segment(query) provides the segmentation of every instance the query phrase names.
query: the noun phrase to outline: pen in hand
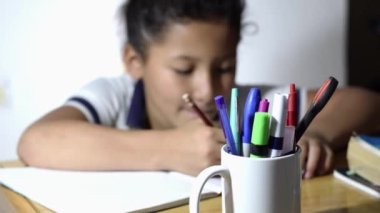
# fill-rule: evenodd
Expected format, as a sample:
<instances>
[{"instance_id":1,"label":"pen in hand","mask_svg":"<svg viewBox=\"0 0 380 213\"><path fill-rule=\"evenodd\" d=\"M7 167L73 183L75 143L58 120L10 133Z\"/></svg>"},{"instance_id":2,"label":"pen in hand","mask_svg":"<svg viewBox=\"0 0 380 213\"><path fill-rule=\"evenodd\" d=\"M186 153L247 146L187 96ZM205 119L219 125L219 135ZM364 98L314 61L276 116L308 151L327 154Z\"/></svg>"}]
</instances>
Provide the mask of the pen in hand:
<instances>
[{"instance_id":1,"label":"pen in hand","mask_svg":"<svg viewBox=\"0 0 380 213\"><path fill-rule=\"evenodd\" d=\"M205 124L209 126L213 126L213 124L211 122L193 101L188 93L186 93L182 95L182 99L187 103L189 107L191 107L198 116L202 119Z\"/></svg>"},{"instance_id":2,"label":"pen in hand","mask_svg":"<svg viewBox=\"0 0 380 213\"><path fill-rule=\"evenodd\" d=\"M295 139L294 141L296 145L302 136L312 121L316 116L323 108L327 103L337 88L338 82L334 77L331 77L325 81L317 92L308 110L305 115L299 123L296 128L295 133Z\"/></svg>"}]
</instances>

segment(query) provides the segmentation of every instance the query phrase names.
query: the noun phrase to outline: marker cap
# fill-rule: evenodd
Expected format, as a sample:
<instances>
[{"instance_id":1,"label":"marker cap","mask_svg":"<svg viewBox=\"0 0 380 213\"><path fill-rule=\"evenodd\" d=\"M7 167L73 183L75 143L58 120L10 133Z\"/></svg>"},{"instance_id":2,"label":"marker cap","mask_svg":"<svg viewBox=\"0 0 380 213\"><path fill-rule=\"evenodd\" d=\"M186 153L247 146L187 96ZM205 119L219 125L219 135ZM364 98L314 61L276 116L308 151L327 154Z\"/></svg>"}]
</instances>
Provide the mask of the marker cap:
<instances>
[{"instance_id":1,"label":"marker cap","mask_svg":"<svg viewBox=\"0 0 380 213\"><path fill-rule=\"evenodd\" d=\"M264 100L261 100L259 106L259 110L257 111L262 112L268 112L269 104L268 100L266 99L262 99Z\"/></svg>"},{"instance_id":2,"label":"marker cap","mask_svg":"<svg viewBox=\"0 0 380 213\"><path fill-rule=\"evenodd\" d=\"M258 110L259 104L261 97L261 93L260 89L256 88L251 88L247 96L244 109L243 122L241 135L242 133L242 142L245 143L250 143L251 141L252 131L252 127L254 120L254 116L257 110Z\"/></svg>"},{"instance_id":3,"label":"marker cap","mask_svg":"<svg viewBox=\"0 0 380 213\"><path fill-rule=\"evenodd\" d=\"M272 114L272 118L270 130L270 135L276 137L283 137L284 133L284 129L286 121L287 104L287 100L286 95L278 93L277 92L274 96L272 111L271 116Z\"/></svg>"},{"instance_id":4,"label":"marker cap","mask_svg":"<svg viewBox=\"0 0 380 213\"><path fill-rule=\"evenodd\" d=\"M253 135L252 133L251 143L255 145L266 145L268 144L269 132L270 116L268 113L262 112L256 112L252 131Z\"/></svg>"}]
</instances>

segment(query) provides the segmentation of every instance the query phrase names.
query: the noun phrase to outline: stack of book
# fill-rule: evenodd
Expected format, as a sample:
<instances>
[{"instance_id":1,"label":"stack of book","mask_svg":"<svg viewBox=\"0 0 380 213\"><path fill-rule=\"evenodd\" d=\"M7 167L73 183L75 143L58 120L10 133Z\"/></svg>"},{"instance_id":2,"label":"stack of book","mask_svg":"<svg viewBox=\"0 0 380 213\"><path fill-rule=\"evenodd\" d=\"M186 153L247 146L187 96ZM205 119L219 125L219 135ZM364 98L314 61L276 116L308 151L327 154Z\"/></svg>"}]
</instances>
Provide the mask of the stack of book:
<instances>
[{"instance_id":1,"label":"stack of book","mask_svg":"<svg viewBox=\"0 0 380 213\"><path fill-rule=\"evenodd\" d=\"M380 198L380 137L373 137L362 135L353 135L350 140L348 146L347 152L348 168L344 169L338 169L334 171L334 175L350 184Z\"/></svg>"}]
</instances>

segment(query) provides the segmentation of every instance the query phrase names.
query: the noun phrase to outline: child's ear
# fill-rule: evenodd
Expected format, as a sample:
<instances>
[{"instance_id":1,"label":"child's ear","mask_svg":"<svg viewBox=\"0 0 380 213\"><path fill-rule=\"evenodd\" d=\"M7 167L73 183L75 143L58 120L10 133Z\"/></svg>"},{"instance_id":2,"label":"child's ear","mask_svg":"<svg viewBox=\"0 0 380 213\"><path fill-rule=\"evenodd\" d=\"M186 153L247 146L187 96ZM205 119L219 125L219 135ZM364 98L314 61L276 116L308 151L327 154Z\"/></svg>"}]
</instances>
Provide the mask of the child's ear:
<instances>
[{"instance_id":1,"label":"child's ear","mask_svg":"<svg viewBox=\"0 0 380 213\"><path fill-rule=\"evenodd\" d=\"M127 45L124 50L124 54L123 59L126 70L135 80L141 79L142 78L143 70L143 61L140 55L136 51L130 44L127 44Z\"/></svg>"}]
</instances>

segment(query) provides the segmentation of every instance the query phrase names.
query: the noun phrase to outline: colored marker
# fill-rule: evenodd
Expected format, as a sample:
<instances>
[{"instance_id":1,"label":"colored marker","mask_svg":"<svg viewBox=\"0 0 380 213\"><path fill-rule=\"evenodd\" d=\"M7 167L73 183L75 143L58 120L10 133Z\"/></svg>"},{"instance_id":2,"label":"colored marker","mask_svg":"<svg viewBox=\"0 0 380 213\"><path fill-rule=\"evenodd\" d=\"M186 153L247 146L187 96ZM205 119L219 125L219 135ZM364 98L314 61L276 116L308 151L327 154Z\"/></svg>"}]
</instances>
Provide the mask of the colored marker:
<instances>
[{"instance_id":1,"label":"colored marker","mask_svg":"<svg viewBox=\"0 0 380 213\"><path fill-rule=\"evenodd\" d=\"M235 144L231 128L228 117L227 110L224 98L223 96L219 95L214 98L216 106L217 109L219 113L219 117L222 128L227 142L227 144L231 152L231 154L236 155L238 154L235 147Z\"/></svg>"},{"instance_id":2,"label":"colored marker","mask_svg":"<svg viewBox=\"0 0 380 213\"><path fill-rule=\"evenodd\" d=\"M282 151L282 155L285 155L289 153L292 153L294 149L294 141L295 127L293 126L285 126L284 132L283 147Z\"/></svg>"},{"instance_id":3,"label":"colored marker","mask_svg":"<svg viewBox=\"0 0 380 213\"><path fill-rule=\"evenodd\" d=\"M248 157L250 156L251 150L251 143L252 129L254 121L255 113L257 112L259 104L261 97L261 93L259 89L257 88L251 88L247 96L244 108L244 110L242 128L241 135L242 133L242 152L243 156Z\"/></svg>"},{"instance_id":4,"label":"colored marker","mask_svg":"<svg viewBox=\"0 0 380 213\"><path fill-rule=\"evenodd\" d=\"M262 112L256 112L255 115L253 126L251 142L251 158L263 157L267 157L268 155L268 146L269 130L270 116L268 113Z\"/></svg>"},{"instance_id":5,"label":"colored marker","mask_svg":"<svg viewBox=\"0 0 380 213\"><path fill-rule=\"evenodd\" d=\"M235 143L236 150L239 156L240 154L241 156L241 145L239 135L240 137L239 124L238 105L238 89L236 88L232 88L231 92L230 109L230 124L232 131L233 136Z\"/></svg>"},{"instance_id":6,"label":"colored marker","mask_svg":"<svg viewBox=\"0 0 380 213\"><path fill-rule=\"evenodd\" d=\"M296 128L295 133L295 145L299 140L302 136L312 121L319 112L320 112L330 99L335 91L338 85L338 81L333 77L329 77L322 85L318 91L317 92L309 108L305 115L299 123Z\"/></svg>"},{"instance_id":7,"label":"colored marker","mask_svg":"<svg viewBox=\"0 0 380 213\"><path fill-rule=\"evenodd\" d=\"M209 126L213 126L213 124L211 122L199 108L191 98L189 94L186 93L182 95L182 99L187 103L189 107L191 107L198 116L202 119L205 124Z\"/></svg>"},{"instance_id":8,"label":"colored marker","mask_svg":"<svg viewBox=\"0 0 380 213\"><path fill-rule=\"evenodd\" d=\"M288 103L287 120L287 125L290 126L296 126L297 124L297 96L296 92L295 85L293 82L291 85L290 83L290 92L288 96Z\"/></svg>"},{"instance_id":9,"label":"colored marker","mask_svg":"<svg viewBox=\"0 0 380 213\"><path fill-rule=\"evenodd\" d=\"M258 112L268 112L269 107L269 103L267 99L264 99L260 101Z\"/></svg>"},{"instance_id":10,"label":"colored marker","mask_svg":"<svg viewBox=\"0 0 380 213\"><path fill-rule=\"evenodd\" d=\"M287 99L285 94L281 94L277 93L274 96L273 107L272 107L270 127L269 150L270 154L269 155L270 157L274 157L281 156L282 152L284 135L284 130L286 121L287 105Z\"/></svg>"}]
</instances>

